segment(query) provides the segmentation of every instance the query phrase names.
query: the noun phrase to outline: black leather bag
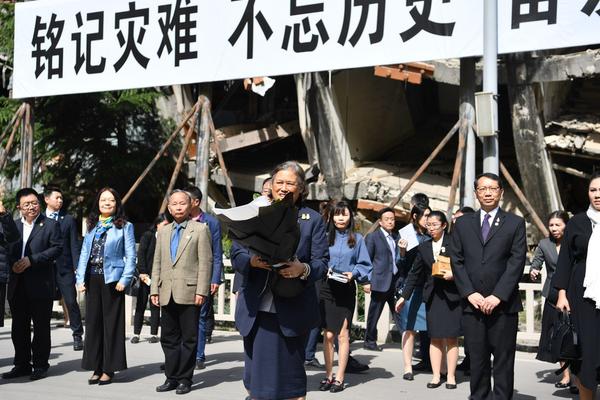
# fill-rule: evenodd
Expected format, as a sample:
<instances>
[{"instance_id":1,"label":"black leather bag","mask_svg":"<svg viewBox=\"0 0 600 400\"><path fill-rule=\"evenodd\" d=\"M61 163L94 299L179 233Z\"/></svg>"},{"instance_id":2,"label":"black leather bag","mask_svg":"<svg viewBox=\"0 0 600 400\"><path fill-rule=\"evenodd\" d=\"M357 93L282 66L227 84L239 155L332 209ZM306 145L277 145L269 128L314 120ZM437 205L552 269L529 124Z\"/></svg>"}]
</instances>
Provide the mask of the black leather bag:
<instances>
[{"instance_id":1,"label":"black leather bag","mask_svg":"<svg viewBox=\"0 0 600 400\"><path fill-rule=\"evenodd\" d=\"M303 292L307 285L306 281L299 278L285 278L278 274L277 271L271 271L270 281L269 284L273 295L280 297L286 298L290 298L295 297L299 295Z\"/></svg>"},{"instance_id":2,"label":"black leather bag","mask_svg":"<svg viewBox=\"0 0 600 400\"><path fill-rule=\"evenodd\" d=\"M559 370L555 372L557 375L561 373L569 366L571 362L581 360L581 352L578 335L575 329L568 312L557 310L558 315L551 331L550 332L550 348L553 358L558 361L564 361L565 365Z\"/></svg>"}]
</instances>

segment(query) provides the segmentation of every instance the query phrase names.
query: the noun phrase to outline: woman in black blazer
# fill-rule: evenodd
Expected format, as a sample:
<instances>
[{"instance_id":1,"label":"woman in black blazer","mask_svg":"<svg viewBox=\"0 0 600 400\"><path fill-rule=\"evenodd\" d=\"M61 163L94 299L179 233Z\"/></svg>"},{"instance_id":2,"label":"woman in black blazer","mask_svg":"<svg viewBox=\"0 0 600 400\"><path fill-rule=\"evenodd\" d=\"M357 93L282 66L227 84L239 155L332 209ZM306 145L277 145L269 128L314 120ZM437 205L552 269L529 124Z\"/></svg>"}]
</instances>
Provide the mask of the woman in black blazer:
<instances>
[{"instance_id":1,"label":"woman in black blazer","mask_svg":"<svg viewBox=\"0 0 600 400\"><path fill-rule=\"evenodd\" d=\"M423 285L423 301L426 305L428 333L431 339L430 356L433 375L432 381L427 384L427 388L438 388L441 384L441 369L444 350L446 352L447 368L447 389L456 389L455 373L458 359L458 338L461 334L461 328L460 324L462 312L459 293L453 281L452 271L447 271L443 277L432 277L432 266L440 255L449 255L450 236L446 233L447 219L441 211L432 211L427 218L427 230L432 239L419 245L417 254L399 299L396 304L396 311L400 311L412 294L415 287Z\"/></svg>"},{"instance_id":2,"label":"woman in black blazer","mask_svg":"<svg viewBox=\"0 0 600 400\"><path fill-rule=\"evenodd\" d=\"M134 319L134 335L131 339L131 343L135 344L139 342L145 311L148 304L148 298L150 291L151 277L156 241L157 230L162 226L168 224L169 222L164 214L160 214L154 221L151 229L147 230L140 239L137 258L137 269L141 283L138 292L136 302L136 307ZM152 302L149 302L151 315L150 320L150 334L149 343L159 343L158 330L160 319L160 307L155 306Z\"/></svg>"}]
</instances>

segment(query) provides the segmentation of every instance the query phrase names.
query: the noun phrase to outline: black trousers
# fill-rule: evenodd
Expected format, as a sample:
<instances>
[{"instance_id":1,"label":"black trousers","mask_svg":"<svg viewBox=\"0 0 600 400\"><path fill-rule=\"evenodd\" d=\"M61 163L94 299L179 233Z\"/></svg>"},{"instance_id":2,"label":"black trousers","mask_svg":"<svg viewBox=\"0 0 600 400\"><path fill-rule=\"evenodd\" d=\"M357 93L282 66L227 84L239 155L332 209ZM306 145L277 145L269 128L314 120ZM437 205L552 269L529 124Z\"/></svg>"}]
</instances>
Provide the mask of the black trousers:
<instances>
[{"instance_id":1,"label":"black trousers","mask_svg":"<svg viewBox=\"0 0 600 400\"><path fill-rule=\"evenodd\" d=\"M392 284L390 288L387 292L381 292L371 291L371 300L368 311L365 343L374 344L377 340L377 324L386 303L387 303L391 311L395 316L395 284Z\"/></svg>"},{"instance_id":2,"label":"black trousers","mask_svg":"<svg viewBox=\"0 0 600 400\"><path fill-rule=\"evenodd\" d=\"M86 323L84 349L82 367L87 370L111 373L115 371L127 369L125 343L125 301L124 292L118 292L115 288L117 282L105 284L103 275L92 274L86 285Z\"/></svg>"},{"instance_id":3,"label":"black trousers","mask_svg":"<svg viewBox=\"0 0 600 400\"><path fill-rule=\"evenodd\" d=\"M27 294L22 279L18 279L17 285L13 296L9 299L9 303L12 316L12 322L11 337L15 350L14 365L18 368L31 368L31 363L36 368L40 368L44 369L49 367L48 359L49 359L51 344L50 323L53 299L32 299ZM33 341L31 335L31 324L33 321Z\"/></svg>"},{"instance_id":4,"label":"black trousers","mask_svg":"<svg viewBox=\"0 0 600 400\"><path fill-rule=\"evenodd\" d=\"M5 306L6 292L6 283L0 283L0 327L4 327Z\"/></svg>"},{"instance_id":5,"label":"black trousers","mask_svg":"<svg viewBox=\"0 0 600 400\"><path fill-rule=\"evenodd\" d=\"M197 342L198 322L200 307L193 305L186 305L176 304L172 298L166 306L161 306L161 343L165 357L165 374L168 381L176 382L191 385L196 358Z\"/></svg>"},{"instance_id":6,"label":"black trousers","mask_svg":"<svg viewBox=\"0 0 600 400\"><path fill-rule=\"evenodd\" d=\"M471 313L463 313L463 326L466 344L469 348L471 377L470 382L471 395L468 399L477 400L491 399L498 400L512 399L514 383L514 367L518 321L518 314L505 314L499 313L486 316L479 312L475 314ZM491 383L491 354L494 358L493 371L494 386L492 392Z\"/></svg>"},{"instance_id":7,"label":"black trousers","mask_svg":"<svg viewBox=\"0 0 600 400\"><path fill-rule=\"evenodd\" d=\"M214 295L211 294L205 298L205 301L209 302L205 321L205 336L207 337L211 337L214 330L215 323L214 306L213 308L214 300Z\"/></svg>"},{"instance_id":8,"label":"black trousers","mask_svg":"<svg viewBox=\"0 0 600 400\"><path fill-rule=\"evenodd\" d=\"M148 303L148 299L150 291L150 287L142 282L141 282L137 297L134 321L134 334L140 335L143 323L145 310ZM160 316L160 308L149 302L150 310L151 314L150 319L150 331L151 335L157 335L158 331Z\"/></svg>"},{"instance_id":9,"label":"black trousers","mask_svg":"<svg viewBox=\"0 0 600 400\"><path fill-rule=\"evenodd\" d=\"M75 280L74 273L70 272L63 274L57 272L56 277L56 283L63 299L64 303L67 308L69 315L70 326L74 337L82 337L83 333L83 328L80 309L77 300L77 296L75 288Z\"/></svg>"}]
</instances>

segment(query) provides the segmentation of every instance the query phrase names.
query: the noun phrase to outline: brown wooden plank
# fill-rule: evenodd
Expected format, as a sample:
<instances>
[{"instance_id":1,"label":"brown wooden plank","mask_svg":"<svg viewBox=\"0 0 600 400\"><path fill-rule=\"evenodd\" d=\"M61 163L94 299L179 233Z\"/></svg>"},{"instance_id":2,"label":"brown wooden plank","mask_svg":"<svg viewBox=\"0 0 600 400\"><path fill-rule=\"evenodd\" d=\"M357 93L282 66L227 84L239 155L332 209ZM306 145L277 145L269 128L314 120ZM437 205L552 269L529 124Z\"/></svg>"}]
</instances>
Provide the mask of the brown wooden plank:
<instances>
[{"instance_id":1,"label":"brown wooden plank","mask_svg":"<svg viewBox=\"0 0 600 400\"><path fill-rule=\"evenodd\" d=\"M242 133L238 135L229 137L222 139L216 139L222 153L244 148L277 139L280 139L289 137L300 132L300 130L297 120L279 125L272 125L265 128Z\"/></svg>"}]
</instances>

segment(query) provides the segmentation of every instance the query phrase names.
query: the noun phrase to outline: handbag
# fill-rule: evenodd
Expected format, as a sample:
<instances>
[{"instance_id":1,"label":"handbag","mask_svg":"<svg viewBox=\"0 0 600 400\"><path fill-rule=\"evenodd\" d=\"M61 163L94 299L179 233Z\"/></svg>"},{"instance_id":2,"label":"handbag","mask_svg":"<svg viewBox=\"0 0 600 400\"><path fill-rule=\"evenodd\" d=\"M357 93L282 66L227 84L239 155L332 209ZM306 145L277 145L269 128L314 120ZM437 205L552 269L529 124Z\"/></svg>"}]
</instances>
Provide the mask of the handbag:
<instances>
[{"instance_id":1,"label":"handbag","mask_svg":"<svg viewBox=\"0 0 600 400\"><path fill-rule=\"evenodd\" d=\"M565 365L559 370L555 372L558 375L564 371L569 366L571 362L576 361L581 359L581 350L578 335L571 320L569 312L557 310L558 315L554 324L550 332L550 350L553 358L558 361L564 361Z\"/></svg>"},{"instance_id":2,"label":"handbag","mask_svg":"<svg viewBox=\"0 0 600 400\"><path fill-rule=\"evenodd\" d=\"M439 255L436 261L436 262L433 263L432 268L432 276L442 278L440 277L444 277L447 271L451 271L451 261L450 257Z\"/></svg>"},{"instance_id":3,"label":"handbag","mask_svg":"<svg viewBox=\"0 0 600 400\"><path fill-rule=\"evenodd\" d=\"M137 273L132 276L132 279L129 286L128 286L126 290L126 294L133 297L137 297L140 289L140 285L141 281L138 274Z\"/></svg>"},{"instance_id":4,"label":"handbag","mask_svg":"<svg viewBox=\"0 0 600 400\"><path fill-rule=\"evenodd\" d=\"M293 278L285 278L280 275L275 271L270 271L269 284L272 293L276 296L284 298L290 298L295 297L299 295L303 292L307 285L307 281L299 278L301 277Z\"/></svg>"}]
</instances>

